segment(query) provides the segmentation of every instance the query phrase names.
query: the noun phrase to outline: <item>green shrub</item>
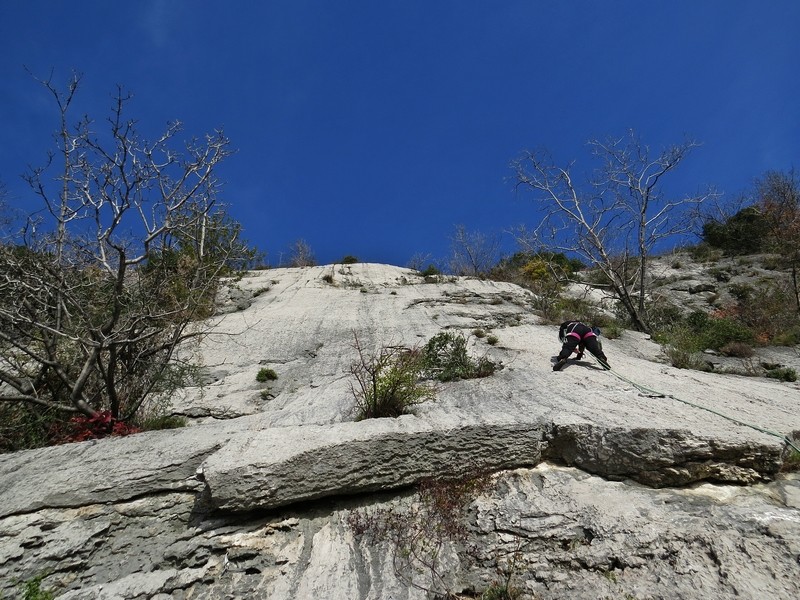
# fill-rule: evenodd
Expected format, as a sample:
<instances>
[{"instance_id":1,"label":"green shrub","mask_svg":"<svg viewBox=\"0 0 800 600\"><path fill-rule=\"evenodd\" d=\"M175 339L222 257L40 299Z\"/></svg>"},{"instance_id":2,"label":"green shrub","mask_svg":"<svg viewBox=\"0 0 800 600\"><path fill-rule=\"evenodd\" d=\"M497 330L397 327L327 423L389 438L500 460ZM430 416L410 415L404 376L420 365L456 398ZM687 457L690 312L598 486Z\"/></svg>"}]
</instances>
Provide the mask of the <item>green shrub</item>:
<instances>
[{"instance_id":1,"label":"green shrub","mask_svg":"<svg viewBox=\"0 0 800 600\"><path fill-rule=\"evenodd\" d=\"M467 351L467 340L461 333L441 332L431 338L424 347L422 354L423 367L428 376L444 382L460 379L465 379L488 376L495 372L496 365L484 357L475 360L470 357Z\"/></svg>"},{"instance_id":2,"label":"green shrub","mask_svg":"<svg viewBox=\"0 0 800 600\"><path fill-rule=\"evenodd\" d=\"M322 279L323 281L329 284L333 284L334 280L334 276L332 274L328 273L324 275L323 274Z\"/></svg>"},{"instance_id":3,"label":"green shrub","mask_svg":"<svg viewBox=\"0 0 800 600\"><path fill-rule=\"evenodd\" d=\"M425 277L431 277L441 275L441 271L433 264L429 264L424 270L419 273Z\"/></svg>"},{"instance_id":4,"label":"green shrub","mask_svg":"<svg viewBox=\"0 0 800 600\"><path fill-rule=\"evenodd\" d=\"M732 319L726 318L710 318L699 333L701 344L704 348L710 348L719 351L722 347L734 342L743 343L750 343L754 341L754 332L744 325Z\"/></svg>"},{"instance_id":5,"label":"green shrub","mask_svg":"<svg viewBox=\"0 0 800 600\"><path fill-rule=\"evenodd\" d=\"M700 333L707 325L710 318L707 313L698 310L691 313L686 317L686 323L691 330L695 333Z\"/></svg>"},{"instance_id":6,"label":"green shrub","mask_svg":"<svg viewBox=\"0 0 800 600\"><path fill-rule=\"evenodd\" d=\"M358 258L352 255L346 255L340 260L341 264L355 264L360 262Z\"/></svg>"},{"instance_id":7,"label":"green shrub","mask_svg":"<svg viewBox=\"0 0 800 600\"><path fill-rule=\"evenodd\" d=\"M687 317L668 328L662 329L653 335L654 340L661 344L674 366L681 368L696 368L700 366L700 370L705 370L705 361L694 355L702 350L709 349L720 351L726 347L735 357L747 352L747 348L754 340L753 331L733 319L712 317L701 311L695 311Z\"/></svg>"},{"instance_id":8,"label":"green shrub","mask_svg":"<svg viewBox=\"0 0 800 600\"><path fill-rule=\"evenodd\" d=\"M621 337L625 328L621 327L617 321L613 320L602 326L600 326L602 331L602 336L611 339L617 339Z\"/></svg>"},{"instance_id":9,"label":"green shrub","mask_svg":"<svg viewBox=\"0 0 800 600\"><path fill-rule=\"evenodd\" d=\"M43 590L41 586L44 576L39 576L30 579L24 583L22 600L53 600L55 596L54 592Z\"/></svg>"},{"instance_id":10,"label":"green shrub","mask_svg":"<svg viewBox=\"0 0 800 600\"><path fill-rule=\"evenodd\" d=\"M771 340L772 344L779 346L793 346L800 345L800 326L795 325L795 326L786 329L776 334Z\"/></svg>"},{"instance_id":11,"label":"green shrub","mask_svg":"<svg viewBox=\"0 0 800 600\"><path fill-rule=\"evenodd\" d=\"M769 378L773 378L781 381L788 382L793 382L797 381L797 374L795 370L791 368L785 367L780 367L770 370L768 370L765 376Z\"/></svg>"},{"instance_id":12,"label":"green shrub","mask_svg":"<svg viewBox=\"0 0 800 600\"><path fill-rule=\"evenodd\" d=\"M674 325L669 329L664 329L653 335L653 339L662 346L662 350L668 359L671 365L677 368L706 371L710 369L708 364L700 352L703 348L698 334L690 325L685 322Z\"/></svg>"},{"instance_id":13,"label":"green shrub","mask_svg":"<svg viewBox=\"0 0 800 600\"><path fill-rule=\"evenodd\" d=\"M782 465L781 470L783 472L790 472L800 470L800 453L796 449L787 447L788 451Z\"/></svg>"},{"instance_id":14,"label":"green shrub","mask_svg":"<svg viewBox=\"0 0 800 600\"><path fill-rule=\"evenodd\" d=\"M735 298L739 303L748 301L751 297L755 290L751 285L745 284L733 283L728 286L728 291L734 299Z\"/></svg>"},{"instance_id":15,"label":"green shrub","mask_svg":"<svg viewBox=\"0 0 800 600\"><path fill-rule=\"evenodd\" d=\"M759 343L770 343L776 345L795 345L800 337L800 314L796 309L796 303L791 286L787 281L761 280L755 287L741 286L732 291L737 299L736 311L738 320L752 330Z\"/></svg>"},{"instance_id":16,"label":"green shrub","mask_svg":"<svg viewBox=\"0 0 800 600\"><path fill-rule=\"evenodd\" d=\"M355 384L351 382L351 390L356 401L355 411L356 420L373 418L396 417L406 413L408 409L425 401L433 399L435 390L421 381L425 370L420 349L391 346L382 348L375 354L367 354L356 335L355 340L354 346L358 355L358 360L352 363L350 370L355 379Z\"/></svg>"},{"instance_id":17,"label":"green shrub","mask_svg":"<svg viewBox=\"0 0 800 600\"><path fill-rule=\"evenodd\" d=\"M669 358L670 364L674 367L681 369L688 369L707 372L712 370L712 366L705 359L702 354L667 344L664 348L665 355Z\"/></svg>"},{"instance_id":18,"label":"green shrub","mask_svg":"<svg viewBox=\"0 0 800 600\"><path fill-rule=\"evenodd\" d=\"M260 383L265 383L269 381L273 381L278 379L278 375L273 369L269 368L261 368L256 376L256 381Z\"/></svg>"},{"instance_id":19,"label":"green shrub","mask_svg":"<svg viewBox=\"0 0 800 600\"><path fill-rule=\"evenodd\" d=\"M704 241L730 255L738 255L753 254L763 251L769 242L769 224L763 214L755 207L751 206L743 209L722 223L717 221L709 221L703 225L702 236Z\"/></svg>"},{"instance_id":20,"label":"green shrub","mask_svg":"<svg viewBox=\"0 0 800 600\"><path fill-rule=\"evenodd\" d=\"M487 337L486 340L488 344L493 346L497 344L499 340L497 336L492 334Z\"/></svg>"},{"instance_id":21,"label":"green shrub","mask_svg":"<svg viewBox=\"0 0 800 600\"><path fill-rule=\"evenodd\" d=\"M475 337L479 339L486 337L486 333L483 329L479 328L477 328L472 332Z\"/></svg>"},{"instance_id":22,"label":"green shrub","mask_svg":"<svg viewBox=\"0 0 800 600\"><path fill-rule=\"evenodd\" d=\"M14 452L20 450L43 447L54 443L52 434L54 429L65 422L64 416L55 410L34 405L19 403L0 403L0 453Z\"/></svg>"},{"instance_id":23,"label":"green shrub","mask_svg":"<svg viewBox=\"0 0 800 600\"><path fill-rule=\"evenodd\" d=\"M670 328L683 319L683 311L663 297L657 297L645 302L645 310L642 316L644 321L648 324L652 331L661 331ZM617 312L622 322L631 327L633 326L627 311L621 310Z\"/></svg>"}]
</instances>

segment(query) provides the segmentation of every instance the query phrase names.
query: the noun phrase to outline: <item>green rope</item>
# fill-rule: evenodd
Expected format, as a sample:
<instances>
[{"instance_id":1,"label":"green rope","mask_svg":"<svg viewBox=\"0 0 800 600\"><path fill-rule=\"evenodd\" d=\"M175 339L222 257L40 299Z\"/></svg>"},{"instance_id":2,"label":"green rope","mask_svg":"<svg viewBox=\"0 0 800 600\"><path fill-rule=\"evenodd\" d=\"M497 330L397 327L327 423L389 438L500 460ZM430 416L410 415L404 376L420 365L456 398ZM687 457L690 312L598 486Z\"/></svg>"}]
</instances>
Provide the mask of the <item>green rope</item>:
<instances>
[{"instance_id":1,"label":"green rope","mask_svg":"<svg viewBox=\"0 0 800 600\"><path fill-rule=\"evenodd\" d=\"M659 397L669 398L696 408L707 411L711 413L731 421L739 425L751 428L755 430L781 439L798 453L800 453L800 448L791 441L789 437L778 432L772 431L735 418L708 407L697 404L677 397L671 394L665 394L642 385L626 377L612 369L600 359L594 357L601 366L617 377L633 386L641 392Z\"/></svg>"}]
</instances>

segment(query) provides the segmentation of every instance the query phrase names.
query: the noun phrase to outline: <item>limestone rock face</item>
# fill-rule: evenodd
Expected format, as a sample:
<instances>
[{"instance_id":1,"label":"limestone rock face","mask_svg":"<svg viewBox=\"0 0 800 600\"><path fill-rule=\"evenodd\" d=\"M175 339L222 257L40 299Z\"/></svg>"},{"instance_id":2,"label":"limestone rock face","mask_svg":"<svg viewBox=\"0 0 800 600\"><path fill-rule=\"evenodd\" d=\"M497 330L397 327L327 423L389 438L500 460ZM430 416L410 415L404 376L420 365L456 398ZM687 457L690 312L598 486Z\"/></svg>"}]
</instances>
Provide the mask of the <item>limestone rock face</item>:
<instances>
[{"instance_id":1,"label":"limestone rock face","mask_svg":"<svg viewBox=\"0 0 800 600\"><path fill-rule=\"evenodd\" d=\"M513 586L523 598L772 598L797 596L800 553L800 478L782 471L793 459L782 437L800 438L799 386L795 383L678 370L658 361L658 347L641 335L628 332L603 344L614 372L606 372L589 360L572 361L560 372L552 372L551 361L559 349L555 327L542 325L529 309L530 293L511 284L455 278L427 281L412 271L384 265L358 264L254 272L226 293L214 334L186 353L202 364L201 384L172 397L172 412L192 418L190 427L0 455L0 597L19 597L24 584L42 576L41 587L68 599L209 599L261 597L275 599L421 599L451 594L473 599L491 587ZM418 346L445 328L465 333L473 356L484 355L504 367L489 378L437 384L436 399L399 418L355 421L349 367L355 359L354 335L367 350L389 345ZM255 378L260 368L274 369L279 379L261 384ZM481 482L466 496L458 496L463 481ZM471 332L480 329L497 337L497 345Z\"/></svg>"}]
</instances>

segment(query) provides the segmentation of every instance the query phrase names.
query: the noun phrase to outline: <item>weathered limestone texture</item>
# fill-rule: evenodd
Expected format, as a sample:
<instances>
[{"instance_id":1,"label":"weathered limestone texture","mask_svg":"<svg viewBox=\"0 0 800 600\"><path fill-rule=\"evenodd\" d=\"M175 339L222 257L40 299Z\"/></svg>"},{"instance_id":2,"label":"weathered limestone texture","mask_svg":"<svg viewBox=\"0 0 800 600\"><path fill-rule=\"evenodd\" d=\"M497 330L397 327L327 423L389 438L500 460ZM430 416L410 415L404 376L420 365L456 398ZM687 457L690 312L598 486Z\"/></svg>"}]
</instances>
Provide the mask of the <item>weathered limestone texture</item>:
<instances>
[{"instance_id":1,"label":"weathered limestone texture","mask_svg":"<svg viewBox=\"0 0 800 600\"><path fill-rule=\"evenodd\" d=\"M530 293L512 284L451 278L428 282L410 270L372 264L257 271L224 296L217 331L193 352L203 366L203 385L183 390L173 398L173 412L192 418L190 427L0 455L0 598L21 598L24 583L42 576L41 587L64 599L174 600L235 598L377 600L429 599L446 594L475 599L492 586L509 585L523 598L800 598L800 476L785 471L793 459L782 438L742 425L741 421L796 439L800 436L799 385L763 379L677 370L659 361L658 347L639 333L604 342L614 374L584 359L554 374L550 364L559 347L554 326L541 325L529 309ZM355 360L354 333L368 350L386 345L419 346L444 328L466 333L472 354L486 356L504 367L489 378L438 384L435 400L400 418L355 421L349 366ZM462 504L451 502L444 522L459 526L444 538L419 482L433 481L449 495L464 476L483 483ZM258 383L255 374L264 366L279 373L276 382ZM471 333L479 328L498 337L497 345Z\"/></svg>"}]
</instances>

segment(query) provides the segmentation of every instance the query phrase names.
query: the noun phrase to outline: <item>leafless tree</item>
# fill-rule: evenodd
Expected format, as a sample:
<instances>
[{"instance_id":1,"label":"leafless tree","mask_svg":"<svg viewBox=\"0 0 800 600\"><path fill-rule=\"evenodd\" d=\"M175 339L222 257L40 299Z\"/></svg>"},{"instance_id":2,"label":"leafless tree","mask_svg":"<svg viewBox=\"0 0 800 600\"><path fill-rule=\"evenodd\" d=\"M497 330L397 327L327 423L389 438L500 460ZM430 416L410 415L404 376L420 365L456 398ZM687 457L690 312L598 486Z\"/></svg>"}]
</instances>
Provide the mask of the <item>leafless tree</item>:
<instances>
[{"instance_id":1,"label":"leafless tree","mask_svg":"<svg viewBox=\"0 0 800 600\"><path fill-rule=\"evenodd\" d=\"M6 199L8 196L8 190L5 184L0 180L0 243L8 236L9 232L7 230L13 219L12 220L11 212L7 204Z\"/></svg>"},{"instance_id":2,"label":"leafless tree","mask_svg":"<svg viewBox=\"0 0 800 600\"><path fill-rule=\"evenodd\" d=\"M292 244L289 262L289 267L302 267L315 266L317 263L311 246L303 239L298 239Z\"/></svg>"},{"instance_id":3,"label":"leafless tree","mask_svg":"<svg viewBox=\"0 0 800 600\"><path fill-rule=\"evenodd\" d=\"M800 313L800 278L797 273L800 268L800 184L793 169L788 172L770 171L756 181L756 205L765 217L772 237L775 241L775 250L787 260L791 269L792 287L796 308Z\"/></svg>"},{"instance_id":4,"label":"leafless tree","mask_svg":"<svg viewBox=\"0 0 800 600\"><path fill-rule=\"evenodd\" d=\"M108 411L115 420L130 420L150 395L163 389L175 367L174 352L179 345L208 331L196 321L211 314L219 278L253 257L240 239L240 229L218 202L219 186L214 170L231 153L228 140L221 131L180 144L181 123L169 123L164 133L151 142L139 137L135 122L126 118L123 111L131 96L118 88L105 132L98 134L94 123L85 117L73 128L68 123L70 109L80 85L80 76L73 74L63 92L50 80L38 80L56 101L60 119L57 146L44 167L33 169L25 176L42 209L31 214L26 227L16 239L0 244L0 404L34 406L63 413L81 413L90 417Z\"/></svg>"},{"instance_id":5,"label":"leafless tree","mask_svg":"<svg viewBox=\"0 0 800 600\"><path fill-rule=\"evenodd\" d=\"M451 250L450 269L453 274L479 277L489 272L498 263L500 243L499 237L494 235L488 235L478 231L467 231L463 225L457 225L451 239Z\"/></svg>"},{"instance_id":6,"label":"leafless tree","mask_svg":"<svg viewBox=\"0 0 800 600\"><path fill-rule=\"evenodd\" d=\"M527 152L511 164L515 172L517 190L533 191L535 201L542 214L540 223L524 235L523 245L536 249L545 248L574 256L603 272L612 293L622 304L636 330L649 331L645 300L647 295L649 258L654 248L661 243L691 231L697 206L714 195L712 190L676 197L665 194L662 180L679 165L698 144L691 141L668 147L656 155L631 131L627 136L603 141L593 140L588 145L595 160L599 163L593 175L583 184L576 183L573 176L574 164L556 166L547 151Z\"/></svg>"}]
</instances>

